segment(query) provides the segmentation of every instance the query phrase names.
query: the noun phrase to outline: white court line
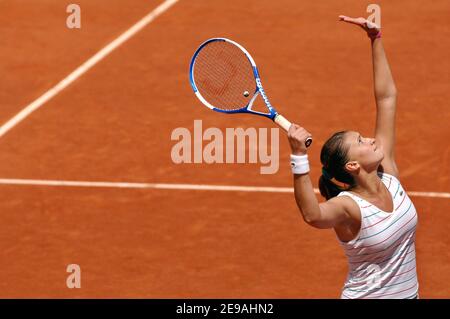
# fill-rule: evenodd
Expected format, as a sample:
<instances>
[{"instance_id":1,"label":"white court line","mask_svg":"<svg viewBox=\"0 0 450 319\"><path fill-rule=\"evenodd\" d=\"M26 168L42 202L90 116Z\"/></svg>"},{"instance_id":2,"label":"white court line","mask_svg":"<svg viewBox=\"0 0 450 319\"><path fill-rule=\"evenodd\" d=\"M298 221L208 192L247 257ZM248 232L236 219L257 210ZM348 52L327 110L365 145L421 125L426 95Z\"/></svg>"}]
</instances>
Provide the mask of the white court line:
<instances>
[{"instance_id":1,"label":"white court line","mask_svg":"<svg viewBox=\"0 0 450 319\"><path fill-rule=\"evenodd\" d=\"M157 183L139 183L117 182L99 182L77 181L40 180L26 179L0 179L0 185L18 185L41 186L77 187L89 187L112 188L145 189L187 190L214 191L228 191L251 192L287 193L293 193L293 187L268 187L250 186L216 185L194 184L179 184ZM450 198L450 193L442 192L428 192L408 191L408 196L421 197L444 198ZM314 188L314 193L319 193L318 189Z\"/></svg>"},{"instance_id":2,"label":"white court line","mask_svg":"<svg viewBox=\"0 0 450 319\"><path fill-rule=\"evenodd\" d=\"M72 83L100 61L150 23L156 18L167 10L180 0L166 0L126 31L113 41L99 51L56 85L23 109L17 114L0 127L0 138L40 107Z\"/></svg>"}]
</instances>

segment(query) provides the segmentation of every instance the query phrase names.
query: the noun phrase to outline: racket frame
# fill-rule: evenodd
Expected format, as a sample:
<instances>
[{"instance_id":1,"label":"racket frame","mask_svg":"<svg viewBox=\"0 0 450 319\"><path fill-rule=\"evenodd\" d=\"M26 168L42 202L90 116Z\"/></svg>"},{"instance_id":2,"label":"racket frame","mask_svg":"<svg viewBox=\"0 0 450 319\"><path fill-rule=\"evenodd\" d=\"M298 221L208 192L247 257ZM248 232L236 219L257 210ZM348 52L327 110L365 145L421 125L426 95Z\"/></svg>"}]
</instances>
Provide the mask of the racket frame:
<instances>
[{"instance_id":1,"label":"racket frame","mask_svg":"<svg viewBox=\"0 0 450 319\"><path fill-rule=\"evenodd\" d=\"M195 52L191 60L190 65L189 77L191 86L195 94L200 101L209 108L217 112L230 114L237 113L247 113L254 114L266 117L273 121L287 132L291 126L291 122L277 112L275 108L271 104L263 88L256 63L247 50L242 46L236 42L226 38L211 38L202 43ZM248 104L242 108L231 110L225 110L217 108L210 104L201 94L195 84L194 76L195 62L198 55L205 46L216 41L222 41L230 43L239 48L251 64L256 86L254 93ZM252 109L253 104L259 94L261 96L268 109L269 113L259 112ZM312 138L308 137L305 142L306 147L309 147L312 142Z\"/></svg>"},{"instance_id":2,"label":"racket frame","mask_svg":"<svg viewBox=\"0 0 450 319\"><path fill-rule=\"evenodd\" d=\"M231 114L234 113L250 113L266 117L274 120L278 113L274 107L271 104L263 88L256 63L246 49L236 42L226 38L211 38L202 43L195 52L191 60L190 67L190 83L194 92L197 97L204 105L213 110L218 112ZM232 110L224 110L213 106L203 97L197 88L194 77L195 61L198 55L204 47L212 42L216 42L217 41L221 41L230 43L239 48L251 64L255 81L255 90L248 104L241 108ZM268 109L269 113L260 112L252 109L253 104L259 94L261 96Z\"/></svg>"}]
</instances>

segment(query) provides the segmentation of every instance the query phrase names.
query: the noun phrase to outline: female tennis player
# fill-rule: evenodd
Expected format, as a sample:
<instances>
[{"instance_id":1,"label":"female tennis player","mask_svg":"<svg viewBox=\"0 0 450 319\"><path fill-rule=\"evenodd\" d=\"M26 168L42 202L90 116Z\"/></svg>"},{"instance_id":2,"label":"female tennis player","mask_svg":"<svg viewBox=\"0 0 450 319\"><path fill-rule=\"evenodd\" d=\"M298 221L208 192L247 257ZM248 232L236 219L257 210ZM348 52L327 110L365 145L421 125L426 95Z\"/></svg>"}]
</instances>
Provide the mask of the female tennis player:
<instances>
[{"instance_id":1,"label":"female tennis player","mask_svg":"<svg viewBox=\"0 0 450 319\"><path fill-rule=\"evenodd\" d=\"M310 178L307 151L304 141L311 136L305 129L295 124L291 125L288 134L289 142L292 150L291 165L294 175L295 199L305 222L316 228L333 228L347 256L349 268L347 277L340 298L418 298L418 283L415 256L415 231L417 223L416 209L404 190L399 180L399 172L394 159L396 101L397 92L381 39L381 29L376 25L363 18L352 18L345 16L339 16L341 21L359 26L366 32L371 41L375 93L377 113L376 118L375 138L364 137L357 131L343 131L333 134L323 145L320 157L323 167L319 183L320 193L328 200L320 204L314 193Z\"/></svg>"}]
</instances>

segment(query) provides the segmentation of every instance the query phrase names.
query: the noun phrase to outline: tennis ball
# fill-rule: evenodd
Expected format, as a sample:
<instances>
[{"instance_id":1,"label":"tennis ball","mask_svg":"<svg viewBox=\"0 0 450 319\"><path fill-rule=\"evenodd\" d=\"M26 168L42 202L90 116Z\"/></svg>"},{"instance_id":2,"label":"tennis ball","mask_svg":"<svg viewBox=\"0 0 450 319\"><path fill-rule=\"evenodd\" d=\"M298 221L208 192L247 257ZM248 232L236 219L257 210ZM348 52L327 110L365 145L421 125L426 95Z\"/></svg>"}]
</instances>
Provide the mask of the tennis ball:
<instances>
[{"instance_id":1,"label":"tennis ball","mask_svg":"<svg viewBox=\"0 0 450 319\"><path fill-rule=\"evenodd\" d=\"M250 96L249 95L249 92L248 91L244 91L243 95L246 97Z\"/></svg>"}]
</instances>

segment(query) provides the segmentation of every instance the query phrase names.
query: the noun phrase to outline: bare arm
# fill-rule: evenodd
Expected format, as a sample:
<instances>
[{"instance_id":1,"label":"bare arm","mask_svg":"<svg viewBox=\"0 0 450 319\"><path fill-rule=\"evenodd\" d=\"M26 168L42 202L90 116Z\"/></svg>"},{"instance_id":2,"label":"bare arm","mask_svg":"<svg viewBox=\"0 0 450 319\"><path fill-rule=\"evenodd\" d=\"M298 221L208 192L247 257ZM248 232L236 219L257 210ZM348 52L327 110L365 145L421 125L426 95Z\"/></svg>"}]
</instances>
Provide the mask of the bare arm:
<instances>
[{"instance_id":1,"label":"bare arm","mask_svg":"<svg viewBox=\"0 0 450 319\"><path fill-rule=\"evenodd\" d=\"M308 173L305 174L295 174L293 178L294 180L294 193L296 202L300 212L305 222L314 227L319 228L332 228L350 219L350 216L342 198L333 198L324 203L319 203L314 192L312 184ZM310 135L305 129L295 124L292 124L288 132L288 136L293 155L302 155L306 154L306 146L303 144Z\"/></svg>"},{"instance_id":2,"label":"bare arm","mask_svg":"<svg viewBox=\"0 0 450 319\"><path fill-rule=\"evenodd\" d=\"M385 172L398 177L398 169L395 162L395 120L396 112L397 90L391 72L381 38L372 40L372 52L374 83L374 89L377 111L376 119L375 138L377 142L382 145L384 152L384 158L381 164Z\"/></svg>"},{"instance_id":3,"label":"bare arm","mask_svg":"<svg viewBox=\"0 0 450 319\"><path fill-rule=\"evenodd\" d=\"M375 136L377 143L383 147L385 157L381 163L385 172L398 177L398 170L394 159L395 143L395 118L396 112L397 90L394 81L384 49L381 38L375 37L381 29L378 26L363 18L352 18L345 16L340 16L341 21L357 25L366 31L371 39L372 55L374 83L374 91L377 109Z\"/></svg>"},{"instance_id":4,"label":"bare arm","mask_svg":"<svg viewBox=\"0 0 450 319\"><path fill-rule=\"evenodd\" d=\"M397 95L397 91L384 49L383 44L381 38L376 38L371 40L372 50L373 71L374 77L374 91L377 104L384 106L394 107L395 109L396 104L395 100Z\"/></svg>"},{"instance_id":5,"label":"bare arm","mask_svg":"<svg viewBox=\"0 0 450 319\"><path fill-rule=\"evenodd\" d=\"M313 190L310 178L308 174L304 174L300 175L294 175L294 186L295 200L305 222L316 228L323 229L333 228L349 220L350 216L342 198L336 197L329 200L323 203L319 203Z\"/></svg>"}]
</instances>

